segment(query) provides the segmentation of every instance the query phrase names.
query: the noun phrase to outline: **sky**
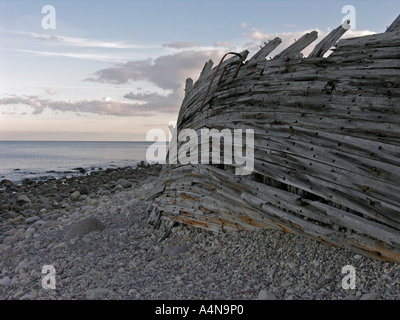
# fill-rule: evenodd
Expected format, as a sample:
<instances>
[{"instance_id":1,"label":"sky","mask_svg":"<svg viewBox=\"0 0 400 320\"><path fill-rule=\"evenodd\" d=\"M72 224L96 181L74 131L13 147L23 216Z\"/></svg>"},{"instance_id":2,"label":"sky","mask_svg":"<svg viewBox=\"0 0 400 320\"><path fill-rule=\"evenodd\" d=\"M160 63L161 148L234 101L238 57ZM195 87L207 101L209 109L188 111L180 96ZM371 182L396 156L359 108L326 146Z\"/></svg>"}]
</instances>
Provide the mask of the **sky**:
<instances>
[{"instance_id":1,"label":"sky","mask_svg":"<svg viewBox=\"0 0 400 320\"><path fill-rule=\"evenodd\" d=\"M170 122L176 120L184 94L185 79L189 77L196 81L206 61L212 59L216 65L222 56L229 51L240 52L248 48L250 58L263 43L278 36L282 39L282 44L272 53L272 57L306 33L314 30L318 31L319 38L302 52L306 56L323 37L342 23L342 19L347 16L354 20L352 27L343 37L351 37L383 32L400 13L400 1L355 0L343 1L336 0L280 1L256 0L245 1L233 0L215 0L135 1L121 0L111 1L39 0L7 1L0 0L0 140L128 141L144 141L149 130L156 128L168 132L167 127ZM354 11L343 8L351 5Z\"/></svg>"}]
</instances>

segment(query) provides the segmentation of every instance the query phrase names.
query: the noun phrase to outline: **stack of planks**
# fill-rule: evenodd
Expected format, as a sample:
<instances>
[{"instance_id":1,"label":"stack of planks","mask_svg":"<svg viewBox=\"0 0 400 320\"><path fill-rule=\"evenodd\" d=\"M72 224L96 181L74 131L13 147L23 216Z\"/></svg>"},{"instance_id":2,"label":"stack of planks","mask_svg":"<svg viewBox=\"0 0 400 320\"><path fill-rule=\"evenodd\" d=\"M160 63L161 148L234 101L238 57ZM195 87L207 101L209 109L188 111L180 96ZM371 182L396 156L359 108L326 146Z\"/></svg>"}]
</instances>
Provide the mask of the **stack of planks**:
<instances>
[{"instance_id":1,"label":"stack of planks","mask_svg":"<svg viewBox=\"0 0 400 320\"><path fill-rule=\"evenodd\" d=\"M242 65L237 75L233 77L240 59L236 57L227 60L221 65L201 110L200 106L215 71L212 60L208 61L195 84L190 78L186 83L186 92L177 121L177 131L188 128L198 131L202 129L254 129L254 171L248 175L235 175L235 164L196 164L166 163L161 171L156 188L148 199L153 202L149 208L151 223L168 228L176 222L220 232L238 229L247 230L265 228L273 228L315 239L319 241L353 250L364 255L387 261L400 262L400 31L400 15L384 33L338 40L347 30L341 25L319 42L308 58L303 58L300 52L317 38L317 32L310 32L270 60L265 59L282 41L278 38L271 41ZM330 50L334 51L327 57L322 57ZM247 58L248 50L240 54Z\"/></svg>"}]
</instances>

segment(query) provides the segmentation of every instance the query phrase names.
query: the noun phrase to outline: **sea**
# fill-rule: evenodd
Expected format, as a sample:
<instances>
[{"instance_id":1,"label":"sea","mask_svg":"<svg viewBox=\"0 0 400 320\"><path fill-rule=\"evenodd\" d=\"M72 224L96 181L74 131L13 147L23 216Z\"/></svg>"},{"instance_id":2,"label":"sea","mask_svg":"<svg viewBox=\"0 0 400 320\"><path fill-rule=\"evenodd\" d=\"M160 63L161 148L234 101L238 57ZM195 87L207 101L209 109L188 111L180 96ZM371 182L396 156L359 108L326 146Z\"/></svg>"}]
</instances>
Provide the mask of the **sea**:
<instances>
[{"instance_id":1,"label":"sea","mask_svg":"<svg viewBox=\"0 0 400 320\"><path fill-rule=\"evenodd\" d=\"M122 142L80 141L0 141L0 180L7 179L19 184L24 178L34 179L32 180L66 177L82 174L82 168L88 173L95 170L104 170L108 168L131 167L136 167L140 161L146 161L146 152L149 146L155 142L149 141Z\"/></svg>"}]
</instances>

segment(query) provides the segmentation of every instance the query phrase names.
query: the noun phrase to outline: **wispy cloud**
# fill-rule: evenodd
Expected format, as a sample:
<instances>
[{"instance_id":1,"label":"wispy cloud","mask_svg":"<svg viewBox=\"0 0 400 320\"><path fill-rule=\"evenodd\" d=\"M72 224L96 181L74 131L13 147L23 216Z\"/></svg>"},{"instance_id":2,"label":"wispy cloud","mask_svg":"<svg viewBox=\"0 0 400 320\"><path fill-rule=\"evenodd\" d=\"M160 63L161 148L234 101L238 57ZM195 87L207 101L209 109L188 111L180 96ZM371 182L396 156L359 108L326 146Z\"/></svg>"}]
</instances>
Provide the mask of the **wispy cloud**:
<instances>
[{"instance_id":1,"label":"wispy cloud","mask_svg":"<svg viewBox=\"0 0 400 320\"><path fill-rule=\"evenodd\" d=\"M126 56L122 55L117 55L113 53L95 52L75 52L53 51L44 51L34 50L16 49L11 51L27 53L39 56L56 57L65 57L72 58L89 60L104 61L124 61L128 60L129 56L127 54Z\"/></svg>"},{"instance_id":2,"label":"wispy cloud","mask_svg":"<svg viewBox=\"0 0 400 320\"><path fill-rule=\"evenodd\" d=\"M158 112L171 112L176 111L176 109L172 109L170 105L163 109L162 104L157 104L158 107L156 111L156 105L149 106L144 102L129 103L125 102L116 101L109 98L105 98L101 100L86 99L82 100L71 100L65 101L41 98L37 96L31 96L29 97L12 97L0 99L0 110L2 106L22 104L33 108L33 114L40 114L47 108L54 111L67 112L79 112L96 114L101 115L128 116L140 116L145 117L154 115Z\"/></svg>"},{"instance_id":3,"label":"wispy cloud","mask_svg":"<svg viewBox=\"0 0 400 320\"><path fill-rule=\"evenodd\" d=\"M100 48L126 49L140 49L159 48L159 46L153 45L141 45L135 44L125 41L110 41L77 37L54 35L42 34L24 31L20 31L0 30L2 32L17 34L31 37L38 40L56 43L57 44L61 44L69 46L79 47Z\"/></svg>"},{"instance_id":4,"label":"wispy cloud","mask_svg":"<svg viewBox=\"0 0 400 320\"><path fill-rule=\"evenodd\" d=\"M172 48L177 49L183 49L188 48L199 47L201 43L197 42L181 41L175 41L173 42L168 43L161 45L164 47Z\"/></svg>"},{"instance_id":5,"label":"wispy cloud","mask_svg":"<svg viewBox=\"0 0 400 320\"><path fill-rule=\"evenodd\" d=\"M219 42L215 42L214 45L213 43L214 47L219 48L232 48L232 46L229 42L223 41L217 41Z\"/></svg>"},{"instance_id":6,"label":"wispy cloud","mask_svg":"<svg viewBox=\"0 0 400 320\"><path fill-rule=\"evenodd\" d=\"M53 95L57 93L57 91L55 89L51 88L47 88L45 89L48 94Z\"/></svg>"},{"instance_id":7,"label":"wispy cloud","mask_svg":"<svg viewBox=\"0 0 400 320\"><path fill-rule=\"evenodd\" d=\"M150 109L148 110L167 112L178 112L179 110L180 103L183 97L183 94L181 94L177 91L173 91L173 92L167 95L163 95L156 93L140 93L136 94L131 92L124 95L124 98L127 99L140 101L144 101L146 103L142 106Z\"/></svg>"}]
</instances>

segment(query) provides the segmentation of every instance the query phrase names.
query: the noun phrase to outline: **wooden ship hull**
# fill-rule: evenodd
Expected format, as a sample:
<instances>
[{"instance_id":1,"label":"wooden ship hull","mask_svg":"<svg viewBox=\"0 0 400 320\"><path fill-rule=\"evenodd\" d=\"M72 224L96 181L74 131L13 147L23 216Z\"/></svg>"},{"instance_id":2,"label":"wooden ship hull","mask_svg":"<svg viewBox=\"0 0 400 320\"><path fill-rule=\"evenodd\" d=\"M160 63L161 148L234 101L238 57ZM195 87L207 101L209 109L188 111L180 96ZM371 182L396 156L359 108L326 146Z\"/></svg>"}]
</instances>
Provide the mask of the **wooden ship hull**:
<instances>
[{"instance_id":1,"label":"wooden ship hull","mask_svg":"<svg viewBox=\"0 0 400 320\"><path fill-rule=\"evenodd\" d=\"M354 38L338 40L346 31L341 25L321 41L306 59L299 53L318 37L316 32L308 33L272 59L265 59L282 41L278 38L271 41L244 63L236 55L212 70L212 61L207 62L199 78L195 83L189 78L186 83L186 93L177 120L177 133L186 128L198 131L203 129L254 129L254 171L248 175L235 175L235 164L184 164L168 161L163 167L155 189L148 199L152 201L149 207L150 222L159 227L161 222L167 229L176 222L220 232L272 228L314 239L386 261L400 262L400 15L384 33ZM333 53L326 57L322 57L333 45ZM242 59L248 55L246 51L241 53Z\"/></svg>"}]
</instances>

